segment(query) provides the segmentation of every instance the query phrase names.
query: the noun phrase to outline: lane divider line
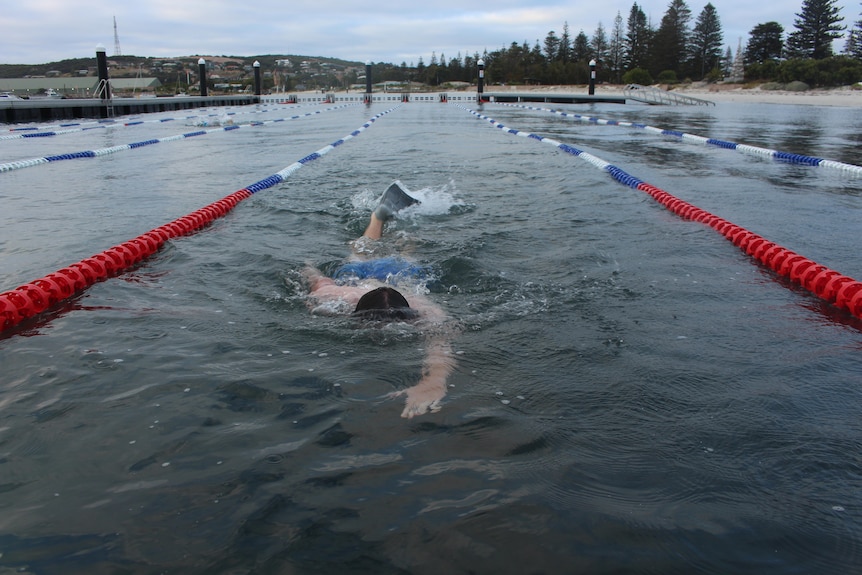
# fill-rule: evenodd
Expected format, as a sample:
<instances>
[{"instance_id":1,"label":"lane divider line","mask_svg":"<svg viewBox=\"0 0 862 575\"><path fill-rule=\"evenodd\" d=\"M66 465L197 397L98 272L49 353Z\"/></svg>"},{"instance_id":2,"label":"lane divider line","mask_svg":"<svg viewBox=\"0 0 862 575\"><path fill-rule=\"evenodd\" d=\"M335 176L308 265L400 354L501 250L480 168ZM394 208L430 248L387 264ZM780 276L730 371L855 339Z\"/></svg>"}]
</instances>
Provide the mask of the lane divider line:
<instances>
[{"instance_id":1,"label":"lane divider line","mask_svg":"<svg viewBox=\"0 0 862 575\"><path fill-rule=\"evenodd\" d=\"M508 134L532 139L551 145L564 152L579 158L611 175L617 182L648 194L667 209L683 218L705 224L721 234L748 255L778 274L832 305L851 314L858 319L862 319L862 283L798 254L744 228L703 210L635 177L628 174L623 170L599 158L572 146L547 137L510 128L491 118L463 106L457 106Z\"/></svg>"},{"instance_id":2,"label":"lane divider line","mask_svg":"<svg viewBox=\"0 0 862 575\"><path fill-rule=\"evenodd\" d=\"M284 118L241 124L230 125L204 130L198 130L176 135L98 149L46 156L0 164L0 173L33 166L46 164L64 160L101 157L123 151L141 148L155 144L181 140L219 132L228 132L247 127L254 127L282 122L284 121L300 119L357 104L344 104L324 109Z\"/></svg>"},{"instance_id":3,"label":"lane divider line","mask_svg":"<svg viewBox=\"0 0 862 575\"><path fill-rule=\"evenodd\" d=\"M271 176L250 185L196 211L143 234L137 237L61 269L44 277L0 294L0 333L10 330L22 322L52 309L98 282L117 275L130 268L157 252L165 242L174 238L191 234L230 212L237 204L258 192L272 187L280 183L303 166L322 157L343 144L360 135L382 117L399 108L400 104L374 116L357 129L338 140L304 157Z\"/></svg>"},{"instance_id":4,"label":"lane divider line","mask_svg":"<svg viewBox=\"0 0 862 575\"><path fill-rule=\"evenodd\" d=\"M787 163L827 168L837 170L854 175L862 176L862 166L855 165L831 160L748 145L695 135L674 130L664 129L634 122L611 120L571 113L559 110L514 104L500 104L502 105L537 111L542 111L568 118L572 118L581 122L601 125L627 127L641 130L658 135L676 138L684 142L718 147L723 149L734 150L745 154L769 158Z\"/></svg>"},{"instance_id":5,"label":"lane divider line","mask_svg":"<svg viewBox=\"0 0 862 575\"><path fill-rule=\"evenodd\" d=\"M147 120L137 120L138 114L129 115L127 121L120 121L116 119L104 119L88 122L66 122L58 124L31 126L16 126L9 129L10 134L0 135L0 141L30 138L50 137L94 129L103 129L134 126L152 123L162 123L191 120L198 118L205 118L266 113L275 110L280 111L284 108L246 110L246 106L240 107L240 111L231 111L235 106L228 106L220 113L198 114L179 117L172 117ZM295 107L305 107L312 104L296 104ZM71 128L66 130L56 128ZM144 114L153 114L151 111ZM207 109L201 109L203 113Z\"/></svg>"}]
</instances>

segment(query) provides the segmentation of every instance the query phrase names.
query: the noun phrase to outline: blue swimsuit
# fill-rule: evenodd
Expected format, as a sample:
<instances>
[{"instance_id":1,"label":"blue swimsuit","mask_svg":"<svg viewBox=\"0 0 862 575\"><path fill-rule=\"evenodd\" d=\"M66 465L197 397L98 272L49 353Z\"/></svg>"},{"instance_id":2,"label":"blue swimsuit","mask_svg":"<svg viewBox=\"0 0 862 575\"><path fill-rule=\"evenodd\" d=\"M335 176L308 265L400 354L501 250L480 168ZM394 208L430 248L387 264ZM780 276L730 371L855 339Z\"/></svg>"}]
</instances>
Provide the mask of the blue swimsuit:
<instances>
[{"instance_id":1,"label":"blue swimsuit","mask_svg":"<svg viewBox=\"0 0 862 575\"><path fill-rule=\"evenodd\" d=\"M342 283L353 280L372 279L391 283L397 285L398 279L424 280L430 276L430 269L399 257L387 257L370 260L348 262L339 267L333 275L333 279Z\"/></svg>"}]
</instances>

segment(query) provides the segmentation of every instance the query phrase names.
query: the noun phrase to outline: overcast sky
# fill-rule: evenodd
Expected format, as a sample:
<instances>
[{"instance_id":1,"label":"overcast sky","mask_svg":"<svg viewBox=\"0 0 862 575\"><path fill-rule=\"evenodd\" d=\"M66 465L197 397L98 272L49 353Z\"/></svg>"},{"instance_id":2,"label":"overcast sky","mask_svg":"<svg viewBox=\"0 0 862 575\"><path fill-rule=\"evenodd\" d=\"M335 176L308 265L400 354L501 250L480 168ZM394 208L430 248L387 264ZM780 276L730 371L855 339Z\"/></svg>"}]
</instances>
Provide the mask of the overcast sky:
<instances>
[{"instance_id":1,"label":"overcast sky","mask_svg":"<svg viewBox=\"0 0 862 575\"><path fill-rule=\"evenodd\" d=\"M164 58L195 55L228 55L291 54L335 57L348 60L416 64L421 57L427 65L433 52L448 59L508 47L513 41L532 45L553 30L559 35L567 21L572 38L582 30L591 37L600 22L609 33L618 11L626 22L634 0L610 0L589 3L582 0L497 0L490 2L455 0L432 0L424 3L410 0L259 0L252 2L213 0L144 0L137 2L114 0L8 0L0 11L0 64L44 63L71 58L94 57L97 44L104 45L109 56L115 54L113 18L117 20L121 54ZM735 55L740 38L744 47L750 30L757 24L772 21L782 24L787 32L792 31L796 13L801 10L802 0L714 0L726 44ZM656 28L670 0L641 0L637 2ZM861 18L859 0L839 0L847 26ZM708 0L686 0L694 22Z\"/></svg>"}]
</instances>

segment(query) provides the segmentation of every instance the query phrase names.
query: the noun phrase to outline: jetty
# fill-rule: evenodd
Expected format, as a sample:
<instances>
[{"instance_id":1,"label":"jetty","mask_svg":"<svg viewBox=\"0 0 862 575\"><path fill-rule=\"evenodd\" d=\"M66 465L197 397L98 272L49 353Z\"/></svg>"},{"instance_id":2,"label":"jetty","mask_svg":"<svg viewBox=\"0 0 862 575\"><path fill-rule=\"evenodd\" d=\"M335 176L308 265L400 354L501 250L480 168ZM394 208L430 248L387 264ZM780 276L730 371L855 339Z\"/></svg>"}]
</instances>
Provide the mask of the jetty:
<instances>
[{"instance_id":1,"label":"jetty","mask_svg":"<svg viewBox=\"0 0 862 575\"><path fill-rule=\"evenodd\" d=\"M486 92L481 95L481 101L486 102L515 103L528 102L540 102L545 103L568 104L610 103L623 104L635 102L653 105L714 105L714 102L654 87L635 84L627 84L620 93L566 93L544 92Z\"/></svg>"},{"instance_id":2,"label":"jetty","mask_svg":"<svg viewBox=\"0 0 862 575\"><path fill-rule=\"evenodd\" d=\"M107 100L96 98L55 99L43 98L17 99L0 100L0 123L14 124L28 122L42 122L88 118L109 119L116 116L220 106L235 106L257 104L260 100L259 96L248 94L244 95L183 96L161 97L118 98Z\"/></svg>"},{"instance_id":3,"label":"jetty","mask_svg":"<svg viewBox=\"0 0 862 575\"><path fill-rule=\"evenodd\" d=\"M627 101L625 96L616 94L584 94L541 92L483 92L481 99L484 102L509 103L532 102L568 104L609 103L623 104Z\"/></svg>"},{"instance_id":4,"label":"jetty","mask_svg":"<svg viewBox=\"0 0 862 575\"><path fill-rule=\"evenodd\" d=\"M98 98L62 99L37 98L0 100L0 123L14 124L18 123L58 121L88 118L108 119L118 116L220 106L239 106L266 103L296 104L350 102L444 102L520 103L524 102L566 104L612 103L616 104L639 103L654 105L714 105L713 102L655 88L629 84L623 90L605 93L575 93L532 91L509 92L495 91L478 94L474 92L446 92L424 93L416 92L332 93L310 92L306 93L261 95L253 94L233 95L115 98L104 100Z\"/></svg>"}]
</instances>

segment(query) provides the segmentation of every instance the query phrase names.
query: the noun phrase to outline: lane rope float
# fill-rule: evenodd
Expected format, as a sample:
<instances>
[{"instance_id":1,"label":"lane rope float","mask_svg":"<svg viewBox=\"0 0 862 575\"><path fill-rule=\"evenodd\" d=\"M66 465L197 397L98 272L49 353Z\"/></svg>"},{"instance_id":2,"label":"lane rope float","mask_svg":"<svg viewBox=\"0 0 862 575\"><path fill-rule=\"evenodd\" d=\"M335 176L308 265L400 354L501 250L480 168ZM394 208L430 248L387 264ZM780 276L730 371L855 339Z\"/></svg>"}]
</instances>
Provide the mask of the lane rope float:
<instances>
[{"instance_id":1,"label":"lane rope float","mask_svg":"<svg viewBox=\"0 0 862 575\"><path fill-rule=\"evenodd\" d=\"M6 172L18 169L51 163L64 160L101 157L123 151L141 148L155 144L180 140L220 132L227 132L247 127L254 127L286 121L299 119L350 106L354 106L359 104L343 104L341 105L289 117L263 121L217 127L204 130L199 130L176 135L98 149L53 155L0 164L0 173Z\"/></svg>"},{"instance_id":2,"label":"lane rope float","mask_svg":"<svg viewBox=\"0 0 862 575\"><path fill-rule=\"evenodd\" d=\"M78 294L95 283L117 275L156 253L166 241L195 232L228 213L240 202L258 192L272 187L284 181L303 166L322 157L336 148L358 136L370 127L380 118L399 108L400 104L372 117L356 130L334 142L300 159L272 175L237 191L196 211L90 257L70 265L46 276L0 294L0 333L9 330L22 322L49 310Z\"/></svg>"},{"instance_id":3,"label":"lane rope float","mask_svg":"<svg viewBox=\"0 0 862 575\"><path fill-rule=\"evenodd\" d=\"M821 158L786 152L700 136L679 131L659 128L639 123L604 119L566 112L559 110L512 104L500 104L506 106L517 107L530 110L548 112L563 117L575 119L583 123L590 123L598 125L618 126L638 129L657 135L672 137L688 143L712 146L724 149L733 150L746 154L769 158L788 163L833 169L862 177L862 166L835 161Z\"/></svg>"},{"instance_id":4,"label":"lane rope float","mask_svg":"<svg viewBox=\"0 0 862 575\"><path fill-rule=\"evenodd\" d=\"M0 136L0 141L19 139L28 139L55 136L81 132L98 129L106 129L109 125L94 125L92 126L76 127L63 130L45 131L38 131L5 135ZM36 130L39 128L29 128L32 130Z\"/></svg>"},{"instance_id":5,"label":"lane rope float","mask_svg":"<svg viewBox=\"0 0 862 575\"><path fill-rule=\"evenodd\" d=\"M283 108L262 109L234 111L226 111L222 113L198 114L180 117L173 117L148 120L136 120L137 115L131 115L128 121L120 122L114 119L106 119L93 122L73 122L41 126L14 127L9 129L10 134L0 135L0 141L20 139L25 139L47 137L62 135L95 129L103 129L134 126L152 123L162 123L191 120L198 118L220 117L225 115L232 116L267 113L274 110L281 111ZM224 108L226 110L232 110L233 106ZM295 107L304 107L304 103ZM70 128L58 130L56 128Z\"/></svg>"},{"instance_id":6,"label":"lane rope float","mask_svg":"<svg viewBox=\"0 0 862 575\"><path fill-rule=\"evenodd\" d=\"M830 304L849 313L858 319L862 319L862 283L796 253L744 228L703 210L633 176L619 168L593 155L553 139L507 127L494 119L462 106L458 106L478 118L509 134L532 139L545 143L585 161L597 168L606 172L618 182L648 194L667 209L683 218L705 224L721 234L744 252L778 274Z\"/></svg>"}]
</instances>

